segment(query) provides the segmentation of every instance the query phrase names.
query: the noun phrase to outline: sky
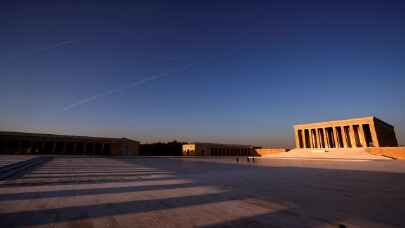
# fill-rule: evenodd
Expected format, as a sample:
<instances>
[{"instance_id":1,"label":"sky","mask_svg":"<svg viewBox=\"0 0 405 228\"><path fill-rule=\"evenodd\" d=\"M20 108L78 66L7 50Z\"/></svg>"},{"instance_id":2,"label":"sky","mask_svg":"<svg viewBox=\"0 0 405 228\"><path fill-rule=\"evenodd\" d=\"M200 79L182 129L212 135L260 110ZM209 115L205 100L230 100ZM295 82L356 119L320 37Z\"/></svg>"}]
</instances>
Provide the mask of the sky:
<instances>
[{"instance_id":1,"label":"sky","mask_svg":"<svg viewBox=\"0 0 405 228\"><path fill-rule=\"evenodd\" d=\"M373 115L395 126L396 133L400 144L405 145L405 1L357 1L349 0L331 1L297 0L237 1L91 1L6 1L0 2L0 130L132 138L144 143L162 141L210 142L244 144L263 146L293 146L293 124Z\"/></svg>"}]
</instances>

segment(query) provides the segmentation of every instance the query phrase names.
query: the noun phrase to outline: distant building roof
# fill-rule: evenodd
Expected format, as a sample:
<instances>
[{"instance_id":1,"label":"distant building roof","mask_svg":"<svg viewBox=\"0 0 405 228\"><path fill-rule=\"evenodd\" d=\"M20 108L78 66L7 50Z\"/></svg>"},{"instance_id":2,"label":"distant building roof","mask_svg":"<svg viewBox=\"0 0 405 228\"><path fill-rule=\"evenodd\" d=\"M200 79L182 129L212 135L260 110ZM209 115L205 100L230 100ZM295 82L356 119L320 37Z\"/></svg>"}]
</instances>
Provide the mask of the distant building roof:
<instances>
[{"instance_id":1,"label":"distant building roof","mask_svg":"<svg viewBox=\"0 0 405 228\"><path fill-rule=\"evenodd\" d=\"M60 138L82 140L93 140L95 141L99 140L115 142L131 141L134 142L139 143L138 141L126 138L101 137L83 136L69 135L49 134L43 133L30 133L26 132L6 131L0 131L0 136L15 136L36 137L53 138L55 139Z\"/></svg>"}]
</instances>

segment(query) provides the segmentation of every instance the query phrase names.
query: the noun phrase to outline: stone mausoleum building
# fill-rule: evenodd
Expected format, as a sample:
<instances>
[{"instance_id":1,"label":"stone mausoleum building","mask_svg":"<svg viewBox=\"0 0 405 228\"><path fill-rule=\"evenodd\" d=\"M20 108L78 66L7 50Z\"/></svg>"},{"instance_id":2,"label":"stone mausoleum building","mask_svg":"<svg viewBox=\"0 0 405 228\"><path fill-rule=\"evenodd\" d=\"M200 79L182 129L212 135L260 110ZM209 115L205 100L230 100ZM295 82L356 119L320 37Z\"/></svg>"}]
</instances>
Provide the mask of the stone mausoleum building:
<instances>
[{"instance_id":1,"label":"stone mausoleum building","mask_svg":"<svg viewBox=\"0 0 405 228\"><path fill-rule=\"evenodd\" d=\"M368 117L329 121L294 125L294 131L296 148L353 148L386 147L397 147L398 144L393 126L372 116Z\"/></svg>"},{"instance_id":2,"label":"stone mausoleum building","mask_svg":"<svg viewBox=\"0 0 405 228\"><path fill-rule=\"evenodd\" d=\"M0 132L0 154L66 154L89 155L139 155L139 142L125 138L111 138L99 137L77 136L46 134L33 133L13 132Z\"/></svg>"},{"instance_id":3,"label":"stone mausoleum building","mask_svg":"<svg viewBox=\"0 0 405 228\"><path fill-rule=\"evenodd\" d=\"M238 145L226 144L206 143L194 143L190 144L184 144L182 147L182 155L185 156L250 156L254 154L254 147L249 145Z\"/></svg>"}]
</instances>

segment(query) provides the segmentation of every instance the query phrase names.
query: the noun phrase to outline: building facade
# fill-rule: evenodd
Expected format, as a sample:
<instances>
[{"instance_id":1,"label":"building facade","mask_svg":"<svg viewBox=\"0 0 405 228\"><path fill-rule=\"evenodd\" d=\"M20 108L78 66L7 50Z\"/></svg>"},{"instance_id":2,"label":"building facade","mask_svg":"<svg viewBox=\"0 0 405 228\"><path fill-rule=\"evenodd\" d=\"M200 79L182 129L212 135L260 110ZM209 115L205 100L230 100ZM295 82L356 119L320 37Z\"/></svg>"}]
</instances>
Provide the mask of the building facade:
<instances>
[{"instance_id":1,"label":"building facade","mask_svg":"<svg viewBox=\"0 0 405 228\"><path fill-rule=\"evenodd\" d=\"M14 132L0 132L0 154L66 154L89 155L138 155L139 151L139 143L140 142L124 138L109 138L99 137L77 136L32 133Z\"/></svg>"},{"instance_id":2,"label":"building facade","mask_svg":"<svg viewBox=\"0 0 405 228\"><path fill-rule=\"evenodd\" d=\"M288 152L288 149L286 148L263 148L257 147L259 148L255 148L255 156L264 156L276 154L287 152Z\"/></svg>"},{"instance_id":3,"label":"building facade","mask_svg":"<svg viewBox=\"0 0 405 228\"><path fill-rule=\"evenodd\" d=\"M194 143L190 144L184 144L182 147L182 155L185 156L250 156L254 155L254 147L249 145L235 145L225 144L205 143Z\"/></svg>"},{"instance_id":4,"label":"building facade","mask_svg":"<svg viewBox=\"0 0 405 228\"><path fill-rule=\"evenodd\" d=\"M315 123L301 124L294 125L294 129L295 143L297 148L348 148L371 147L396 147L398 144L393 126L378 119L372 116L368 117L320 122Z\"/></svg>"}]
</instances>

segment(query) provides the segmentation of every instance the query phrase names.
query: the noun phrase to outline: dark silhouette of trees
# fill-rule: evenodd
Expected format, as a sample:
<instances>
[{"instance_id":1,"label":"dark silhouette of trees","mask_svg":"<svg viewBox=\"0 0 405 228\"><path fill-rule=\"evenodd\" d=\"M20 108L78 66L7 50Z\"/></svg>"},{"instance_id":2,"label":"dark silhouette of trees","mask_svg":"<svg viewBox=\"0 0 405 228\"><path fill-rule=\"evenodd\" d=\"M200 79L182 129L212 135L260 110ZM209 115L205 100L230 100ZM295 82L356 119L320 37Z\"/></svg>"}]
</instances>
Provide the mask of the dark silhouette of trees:
<instances>
[{"instance_id":1,"label":"dark silhouette of trees","mask_svg":"<svg viewBox=\"0 0 405 228\"><path fill-rule=\"evenodd\" d=\"M166 143L159 142L157 143L145 144L141 144L140 147L140 155L145 156L181 156L182 154L182 145L186 143L174 141Z\"/></svg>"}]
</instances>

